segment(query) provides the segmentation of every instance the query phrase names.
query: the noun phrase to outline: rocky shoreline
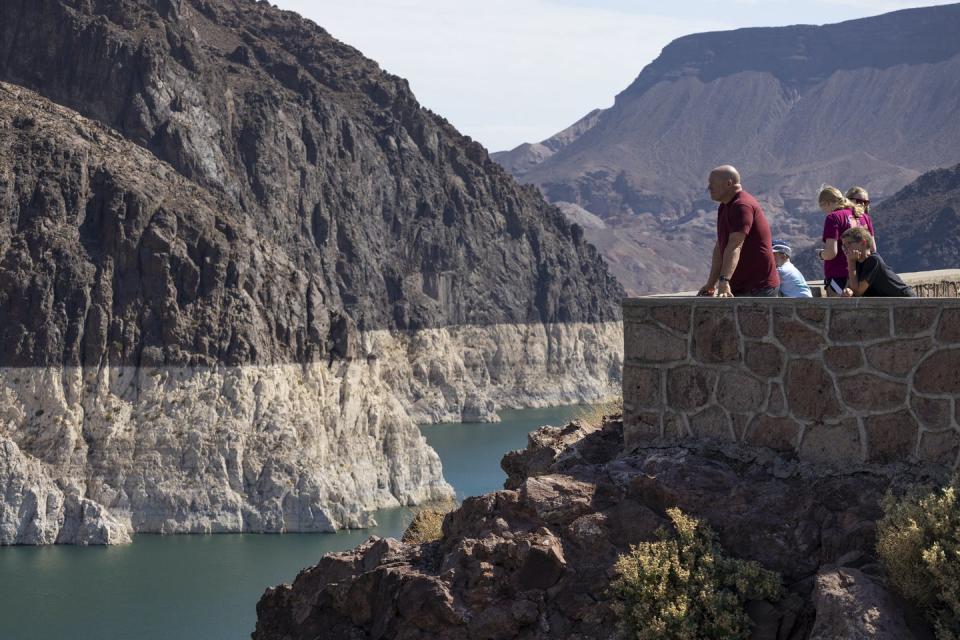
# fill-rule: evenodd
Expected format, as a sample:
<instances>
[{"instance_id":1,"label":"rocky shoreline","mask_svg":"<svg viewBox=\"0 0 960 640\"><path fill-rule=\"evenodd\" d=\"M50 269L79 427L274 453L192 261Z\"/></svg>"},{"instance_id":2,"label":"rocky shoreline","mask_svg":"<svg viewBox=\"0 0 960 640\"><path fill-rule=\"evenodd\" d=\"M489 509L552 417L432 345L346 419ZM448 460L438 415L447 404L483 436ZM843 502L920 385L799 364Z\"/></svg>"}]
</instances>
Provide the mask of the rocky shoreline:
<instances>
[{"instance_id":1,"label":"rocky shoreline","mask_svg":"<svg viewBox=\"0 0 960 640\"><path fill-rule=\"evenodd\" d=\"M374 538L351 552L327 555L316 566L303 570L292 584L269 589L258 605L256 640L309 638L472 639L561 639L614 638L618 636L617 617L609 590L615 559L633 544L651 540L666 522L665 511L672 506L709 523L730 555L755 561L782 574L787 595L777 602L748 602L755 639L860 638L931 638L928 626L886 588L874 548L880 498L890 489L897 490L928 479L919 468L899 465L863 465L840 470L813 465L767 449L706 442L686 446L648 447L624 444L622 422L616 419L596 428L574 422L564 428L546 427L532 434L527 450L507 454L502 463L509 476L503 491L467 499L459 509L445 517L442 540L421 545Z\"/></svg>"}]
</instances>

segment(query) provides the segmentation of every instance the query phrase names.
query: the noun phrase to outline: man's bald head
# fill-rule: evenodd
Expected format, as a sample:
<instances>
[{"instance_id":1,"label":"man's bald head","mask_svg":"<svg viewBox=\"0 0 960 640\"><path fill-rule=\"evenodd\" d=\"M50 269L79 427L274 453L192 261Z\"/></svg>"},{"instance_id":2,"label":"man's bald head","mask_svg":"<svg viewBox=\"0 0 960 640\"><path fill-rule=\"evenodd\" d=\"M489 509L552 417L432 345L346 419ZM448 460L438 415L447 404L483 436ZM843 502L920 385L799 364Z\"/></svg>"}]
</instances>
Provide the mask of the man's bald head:
<instances>
[{"instance_id":1,"label":"man's bald head","mask_svg":"<svg viewBox=\"0 0 960 640\"><path fill-rule=\"evenodd\" d=\"M722 165L712 170L709 175L708 184L708 190L712 199L718 202L729 202L742 188L740 182L741 180L739 172L732 165Z\"/></svg>"},{"instance_id":2,"label":"man's bald head","mask_svg":"<svg viewBox=\"0 0 960 640\"><path fill-rule=\"evenodd\" d=\"M732 180L734 184L739 185L741 178L739 173L736 168L731 165L722 165L711 170L711 176L715 175L719 178L725 181L728 180Z\"/></svg>"}]
</instances>

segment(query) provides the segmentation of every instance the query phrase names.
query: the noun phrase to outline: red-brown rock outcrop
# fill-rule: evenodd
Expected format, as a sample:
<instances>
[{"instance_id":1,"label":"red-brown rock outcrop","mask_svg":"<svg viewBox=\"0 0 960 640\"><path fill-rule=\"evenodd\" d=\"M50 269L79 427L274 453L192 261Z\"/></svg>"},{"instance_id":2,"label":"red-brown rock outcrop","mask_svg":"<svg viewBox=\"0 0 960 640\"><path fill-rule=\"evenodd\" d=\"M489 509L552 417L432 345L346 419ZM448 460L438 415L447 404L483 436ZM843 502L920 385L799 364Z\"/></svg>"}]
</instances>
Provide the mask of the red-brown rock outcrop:
<instances>
[{"instance_id":1,"label":"red-brown rock outcrop","mask_svg":"<svg viewBox=\"0 0 960 640\"><path fill-rule=\"evenodd\" d=\"M843 471L817 467L771 451L726 444L639 448L625 446L619 419L596 429L574 423L564 428L545 427L531 435L528 449L506 455L502 463L509 476L504 490L470 499L445 519L442 541L415 546L376 537L351 552L328 555L289 584L269 589L260 602L255 640L308 638L383 639L577 639L617 637L617 618L608 588L617 556L639 541L651 540L665 521L665 510L674 506L711 524L729 554L757 561L783 575L787 595L778 603L752 602L747 608L755 623L754 638L865 637L877 629L896 630L899 638L924 637L925 629L910 629L901 604L885 589L873 550L879 499L888 488L919 480L914 469L892 467Z\"/></svg>"}]
</instances>

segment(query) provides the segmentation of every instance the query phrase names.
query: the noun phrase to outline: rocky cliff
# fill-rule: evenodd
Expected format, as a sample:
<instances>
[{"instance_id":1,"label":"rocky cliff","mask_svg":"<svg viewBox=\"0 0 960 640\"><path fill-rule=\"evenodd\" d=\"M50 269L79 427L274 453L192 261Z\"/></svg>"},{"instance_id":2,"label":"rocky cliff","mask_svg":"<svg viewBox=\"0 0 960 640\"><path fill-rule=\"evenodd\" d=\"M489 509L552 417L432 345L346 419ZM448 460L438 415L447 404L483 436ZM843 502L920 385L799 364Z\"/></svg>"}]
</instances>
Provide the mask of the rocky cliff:
<instances>
[{"instance_id":1,"label":"rocky cliff","mask_svg":"<svg viewBox=\"0 0 960 640\"><path fill-rule=\"evenodd\" d=\"M554 203L570 203L602 219L604 227L587 227L585 235L603 251L617 276L632 293L687 290L702 285L713 238L715 205L705 196L706 173L717 164L732 163L742 171L745 188L759 196L771 219L775 235L792 240L801 250L819 236L823 218L814 201L820 184L865 185L875 201L887 197L928 170L958 163L960 134L955 115L960 105L960 43L953 34L960 28L960 4L902 11L833 25L746 29L686 36L671 43L608 108L564 138L565 146L535 162L527 146L495 157L524 181L537 185Z\"/></svg>"},{"instance_id":2,"label":"rocky cliff","mask_svg":"<svg viewBox=\"0 0 960 640\"><path fill-rule=\"evenodd\" d=\"M955 268L960 264L960 164L950 168L928 172L909 185L881 203L873 212L879 224L883 225L882 243L878 246L881 254L895 270L903 272Z\"/></svg>"},{"instance_id":3,"label":"rocky cliff","mask_svg":"<svg viewBox=\"0 0 960 640\"><path fill-rule=\"evenodd\" d=\"M487 639L604 639L617 637L618 618L610 588L616 558L641 541L656 540L656 529L666 524L666 510L674 506L711 524L728 553L755 561L782 574L786 593L778 602L753 601L747 604L755 640L826 638L880 638L901 640L932 637L928 628L886 589L874 550L879 501L886 490L917 481L916 469L893 465L834 470L804 463L766 449L704 443L688 446L638 447L625 444L622 422L611 419L601 429L574 423L564 428L546 427L532 434L527 450L506 455L502 464L509 477L503 491L468 499L443 522L442 540L417 545L373 538L353 551L325 556L316 566L303 570L292 584L269 589L258 604L257 640L322 638Z\"/></svg>"},{"instance_id":4,"label":"rocky cliff","mask_svg":"<svg viewBox=\"0 0 960 640\"><path fill-rule=\"evenodd\" d=\"M0 436L8 453L0 480L6 508L0 511L0 543L73 541L85 499L100 508L99 530L178 532L209 531L311 531L366 524L370 509L446 496L439 463L412 420L495 419L497 407L580 401L607 393L618 378L622 347L618 285L584 235L529 188L520 187L475 144L418 104L405 83L298 15L246 0L56 1L33 3L0 2L0 81L0 139Z\"/></svg>"}]
</instances>

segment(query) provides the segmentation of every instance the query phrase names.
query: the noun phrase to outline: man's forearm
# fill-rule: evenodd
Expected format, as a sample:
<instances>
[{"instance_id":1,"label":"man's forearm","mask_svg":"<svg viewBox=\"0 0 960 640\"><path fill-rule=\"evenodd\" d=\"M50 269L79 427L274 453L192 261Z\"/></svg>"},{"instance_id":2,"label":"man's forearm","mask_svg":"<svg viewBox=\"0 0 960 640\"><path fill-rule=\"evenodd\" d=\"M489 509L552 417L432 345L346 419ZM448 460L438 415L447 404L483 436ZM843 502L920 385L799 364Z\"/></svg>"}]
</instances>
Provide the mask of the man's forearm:
<instances>
[{"instance_id":1,"label":"man's forearm","mask_svg":"<svg viewBox=\"0 0 960 640\"><path fill-rule=\"evenodd\" d=\"M719 244L715 243L712 256L710 273L707 282L707 286L715 286L719 277L721 270L721 256L719 246Z\"/></svg>"},{"instance_id":2,"label":"man's forearm","mask_svg":"<svg viewBox=\"0 0 960 640\"><path fill-rule=\"evenodd\" d=\"M727 246L724 252L718 277L722 275L729 279L733 276L739 262L742 245L731 242Z\"/></svg>"}]
</instances>

